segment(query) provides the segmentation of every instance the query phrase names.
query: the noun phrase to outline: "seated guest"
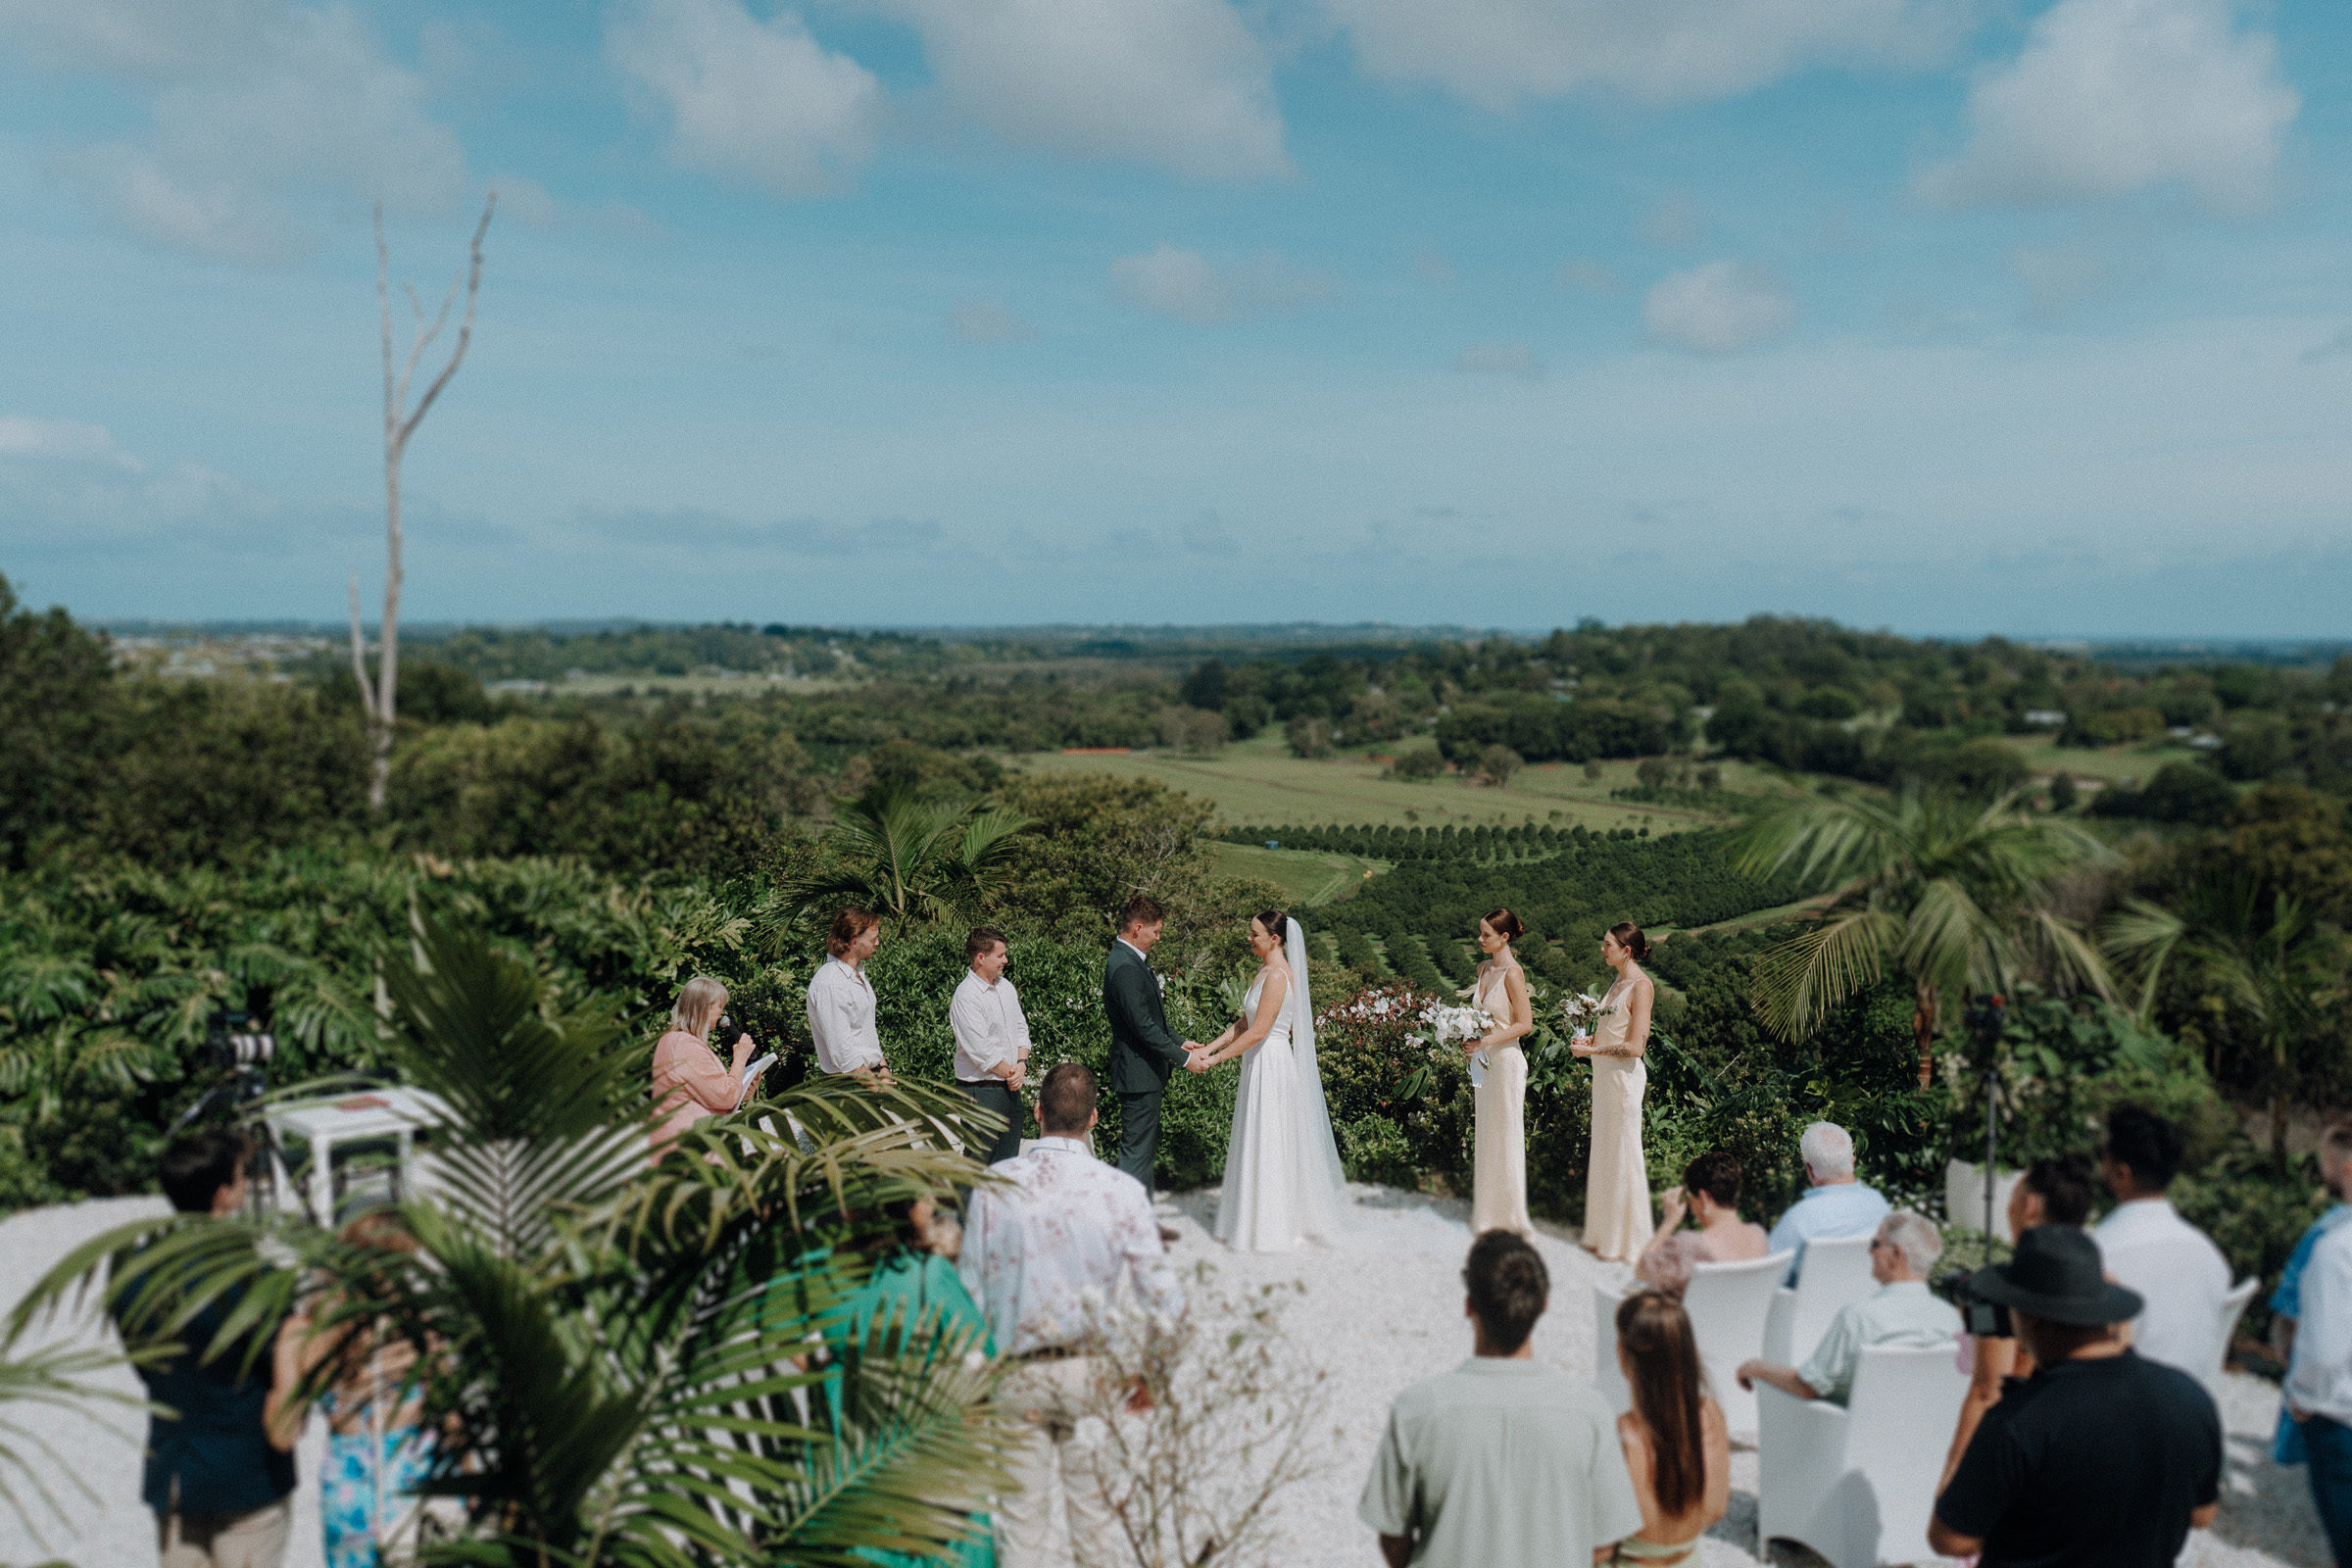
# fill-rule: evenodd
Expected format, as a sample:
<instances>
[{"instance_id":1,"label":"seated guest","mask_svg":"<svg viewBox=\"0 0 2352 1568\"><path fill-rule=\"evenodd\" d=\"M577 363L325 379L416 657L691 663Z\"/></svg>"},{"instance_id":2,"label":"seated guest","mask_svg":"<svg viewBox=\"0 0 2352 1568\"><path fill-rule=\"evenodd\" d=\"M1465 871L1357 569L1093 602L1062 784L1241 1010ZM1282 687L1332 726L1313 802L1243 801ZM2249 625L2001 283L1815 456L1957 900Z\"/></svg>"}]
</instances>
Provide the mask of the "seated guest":
<instances>
[{"instance_id":1,"label":"seated guest","mask_svg":"<svg viewBox=\"0 0 2352 1568\"><path fill-rule=\"evenodd\" d=\"M1358 1506L1359 1517L1379 1534L1380 1549L1391 1568L1414 1563L1481 1568L1552 1568L1589 1563L1643 1525L1607 1402L1589 1383L1533 1359L1532 1330L1547 1304L1548 1277L1542 1257L1526 1240L1507 1230L1489 1230L1475 1239L1464 1273L1475 1353L1453 1370L1409 1387L1397 1396Z\"/></svg>"},{"instance_id":2,"label":"seated guest","mask_svg":"<svg viewBox=\"0 0 2352 1568\"><path fill-rule=\"evenodd\" d=\"M2191 1526L2209 1527L2217 1513L2223 1437L2215 1403L2196 1379L2134 1354L2119 1328L2143 1305L2136 1294L2102 1281L2099 1250L2076 1227L2049 1224L2021 1234L2014 1262L1980 1270L1969 1282L1978 1296L2009 1306L2018 1337L2038 1369L1986 1412L1952 1478L1938 1494L1927 1538L1932 1550L1948 1557L1982 1556L1984 1568L2174 1564Z\"/></svg>"},{"instance_id":3,"label":"seated guest","mask_svg":"<svg viewBox=\"0 0 2352 1568\"><path fill-rule=\"evenodd\" d=\"M1800 1399L1827 1398L1841 1405L1847 1401L1862 1348L1877 1346L1927 1348L1955 1344L1962 1325L1957 1309L1929 1291L1926 1277L1942 1250L1935 1225L1914 1212L1889 1213L1880 1224L1871 1246L1872 1273L1881 1286L1876 1294L1842 1307L1802 1369L1751 1359L1742 1363L1735 1374L1743 1389L1763 1381Z\"/></svg>"},{"instance_id":4,"label":"seated guest","mask_svg":"<svg viewBox=\"0 0 2352 1568\"><path fill-rule=\"evenodd\" d=\"M2034 1162L2014 1185L2007 1211L2009 1235L2021 1238L2027 1230L2049 1223L2080 1229L2087 1222L2094 1195L2095 1169L2088 1157L2078 1153L2045 1157ZM1949 1481L1985 1412L2000 1399L2006 1378L2031 1378L2034 1369L2033 1355L2013 1337L1969 1337L1971 1382L1947 1455L1943 1480Z\"/></svg>"},{"instance_id":5,"label":"seated guest","mask_svg":"<svg viewBox=\"0 0 2352 1568\"><path fill-rule=\"evenodd\" d=\"M2141 1107L2126 1103L2110 1111L2101 1160L2104 1178L2118 1204L2096 1228L2095 1237L2108 1277L2142 1298L2145 1307L2131 1325L2131 1343L2139 1355L2200 1377L2214 1362L2223 1304L2230 1286L2230 1268L2213 1242L2180 1216L2164 1194L2183 1162L2184 1140L2177 1125Z\"/></svg>"},{"instance_id":6,"label":"seated guest","mask_svg":"<svg viewBox=\"0 0 2352 1568\"><path fill-rule=\"evenodd\" d=\"M1617 1418L1619 1436L1642 1519L1642 1531L1616 1544L1615 1560L1647 1568L1672 1568L1696 1554L1699 1536L1726 1513L1730 1493L1728 1426L1718 1403L1706 1395L1693 1330L1678 1299L1660 1291L1644 1291L1626 1298L1616 1312L1617 1354L1632 1395L1633 1409Z\"/></svg>"},{"instance_id":7,"label":"seated guest","mask_svg":"<svg viewBox=\"0 0 2352 1568\"><path fill-rule=\"evenodd\" d=\"M1788 1279L1792 1286L1799 1277L1807 1241L1869 1235L1888 1211L1888 1204L1877 1191L1857 1181L1851 1136L1836 1124L1816 1122L1805 1129L1798 1146L1809 1188L1783 1215L1768 1237L1767 1253L1792 1250L1798 1254L1792 1260Z\"/></svg>"},{"instance_id":8,"label":"seated guest","mask_svg":"<svg viewBox=\"0 0 2352 1568\"><path fill-rule=\"evenodd\" d=\"M742 1080L755 1044L747 1032L733 1043L729 1065L722 1067L708 1042L730 998L721 981L697 975L680 988L667 1028L657 1045L653 1059L652 1090L658 1119L649 1138L652 1156L657 1162L681 1134L702 1119L737 1108L750 1095L750 1086Z\"/></svg>"},{"instance_id":9,"label":"seated guest","mask_svg":"<svg viewBox=\"0 0 2352 1568\"><path fill-rule=\"evenodd\" d=\"M1720 1151L1700 1154L1686 1167L1681 1186L1664 1193L1661 1224L1636 1263L1637 1279L1680 1298L1688 1285L1693 1263L1752 1260L1768 1255L1768 1238L1762 1226L1739 1219L1736 1207L1741 1180L1740 1164L1734 1155ZM1686 1214L1697 1223L1694 1231L1680 1230Z\"/></svg>"}]
</instances>

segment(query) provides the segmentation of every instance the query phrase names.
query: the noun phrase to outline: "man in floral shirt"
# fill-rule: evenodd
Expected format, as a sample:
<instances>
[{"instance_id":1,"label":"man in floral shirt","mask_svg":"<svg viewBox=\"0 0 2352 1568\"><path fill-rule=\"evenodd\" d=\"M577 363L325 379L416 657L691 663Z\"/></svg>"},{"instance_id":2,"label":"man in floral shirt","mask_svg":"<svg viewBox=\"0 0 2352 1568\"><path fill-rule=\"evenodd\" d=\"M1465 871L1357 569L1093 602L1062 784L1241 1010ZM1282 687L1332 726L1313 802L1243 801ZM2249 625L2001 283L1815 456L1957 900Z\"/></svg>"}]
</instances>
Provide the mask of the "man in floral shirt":
<instances>
[{"instance_id":1,"label":"man in floral shirt","mask_svg":"<svg viewBox=\"0 0 2352 1568\"><path fill-rule=\"evenodd\" d=\"M1152 1215L1150 1197L1139 1180L1095 1157L1085 1139L1097 1120L1097 1077L1083 1065L1065 1061L1046 1074L1037 1108L1042 1137L1030 1151L992 1169L1009 1185L978 1188L973 1195L958 1267L966 1287L981 1303L999 1349L1020 1364L1005 1384L1005 1396L1029 1429L1012 1466L1020 1490L1004 1499L997 1512L997 1545L1004 1568L1024 1568L1050 1560L1047 1506L1051 1477L1057 1468L1063 1481L1074 1560L1080 1568L1109 1568L1119 1554L1121 1536L1098 1478L1103 1422L1116 1398L1102 1389L1098 1348L1124 1278L1131 1281L1139 1307L1157 1313L1182 1311L1182 1294Z\"/></svg>"}]
</instances>

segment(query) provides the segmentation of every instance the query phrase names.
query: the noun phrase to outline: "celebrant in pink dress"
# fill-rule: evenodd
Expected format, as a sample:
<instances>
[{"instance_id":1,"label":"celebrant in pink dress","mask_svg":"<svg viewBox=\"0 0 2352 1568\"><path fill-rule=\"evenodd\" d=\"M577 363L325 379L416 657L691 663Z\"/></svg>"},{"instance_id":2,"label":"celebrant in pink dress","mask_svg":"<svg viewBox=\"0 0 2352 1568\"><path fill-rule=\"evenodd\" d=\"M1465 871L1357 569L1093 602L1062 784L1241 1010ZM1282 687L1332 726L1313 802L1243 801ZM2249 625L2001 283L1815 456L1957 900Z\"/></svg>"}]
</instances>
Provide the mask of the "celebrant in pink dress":
<instances>
[{"instance_id":1,"label":"celebrant in pink dress","mask_svg":"<svg viewBox=\"0 0 2352 1568\"><path fill-rule=\"evenodd\" d=\"M1654 983L1638 965L1648 954L1648 942L1636 924L1620 922L1603 935L1602 957L1618 975L1603 1001L1592 1034L1572 1037L1571 1051L1592 1060L1592 1135L1583 1246L1604 1260L1631 1261L1640 1256L1654 1232L1642 1139L1642 1104L1646 1084L1645 1054L1654 1001Z\"/></svg>"}]
</instances>

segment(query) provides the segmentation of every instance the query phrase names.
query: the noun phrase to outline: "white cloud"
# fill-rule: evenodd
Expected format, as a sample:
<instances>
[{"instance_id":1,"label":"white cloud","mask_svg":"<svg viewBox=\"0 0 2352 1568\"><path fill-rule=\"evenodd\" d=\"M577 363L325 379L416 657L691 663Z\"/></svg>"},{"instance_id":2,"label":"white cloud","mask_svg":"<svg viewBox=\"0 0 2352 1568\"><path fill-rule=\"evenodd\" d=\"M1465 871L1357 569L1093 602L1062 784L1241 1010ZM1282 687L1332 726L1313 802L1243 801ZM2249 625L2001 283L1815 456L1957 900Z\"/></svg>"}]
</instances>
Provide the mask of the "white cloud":
<instances>
[{"instance_id":1,"label":"white cloud","mask_svg":"<svg viewBox=\"0 0 2352 1568\"><path fill-rule=\"evenodd\" d=\"M17 415L0 415L0 459L27 459L95 464L140 472L144 466L136 458L120 450L105 425L74 421L38 419Z\"/></svg>"},{"instance_id":2,"label":"white cloud","mask_svg":"<svg viewBox=\"0 0 2352 1568\"><path fill-rule=\"evenodd\" d=\"M739 0L636 0L614 15L605 40L612 63L658 101L671 121L670 154L679 164L759 186L779 197L815 194L836 188L871 157L884 104L876 77L857 61L818 45L793 11L758 21Z\"/></svg>"},{"instance_id":3,"label":"white cloud","mask_svg":"<svg viewBox=\"0 0 2352 1568\"><path fill-rule=\"evenodd\" d=\"M1153 252L1116 259L1109 270L1113 288L1120 296L1140 309L1198 324L1212 324L1271 314L1286 314L1329 300L1337 290L1327 274L1299 269L1272 252L1225 264L1215 264L1198 252L1179 249L1163 242Z\"/></svg>"},{"instance_id":4,"label":"white cloud","mask_svg":"<svg viewBox=\"0 0 2352 1568\"><path fill-rule=\"evenodd\" d=\"M1670 249L1694 245L1705 235L1710 225L1708 218L1687 191L1672 191L1661 196L1644 217L1640 226L1641 237L1651 246Z\"/></svg>"},{"instance_id":5,"label":"white cloud","mask_svg":"<svg viewBox=\"0 0 2352 1568\"><path fill-rule=\"evenodd\" d=\"M958 302L952 313L950 325L956 336L969 343L985 345L1000 345L1037 337L1037 328L1000 299L971 299Z\"/></svg>"},{"instance_id":6,"label":"white cloud","mask_svg":"<svg viewBox=\"0 0 2352 1568\"><path fill-rule=\"evenodd\" d=\"M103 424L0 414L0 526L14 542L39 554L86 550L138 540L265 542L254 530L276 513L275 503L226 476L189 463L155 466L122 448Z\"/></svg>"},{"instance_id":7,"label":"white cloud","mask_svg":"<svg viewBox=\"0 0 2352 1568\"><path fill-rule=\"evenodd\" d=\"M103 75L128 84L142 102L149 124L128 136L69 150L60 161L122 224L151 241L210 256L259 263L282 260L306 247L303 204L318 197L381 197L396 214L431 213L447 208L467 186L465 155L455 135L428 113L420 77L387 59L360 14L344 6L307 7L280 0L0 0L0 44L46 71Z\"/></svg>"},{"instance_id":8,"label":"white cloud","mask_svg":"<svg viewBox=\"0 0 2352 1568\"><path fill-rule=\"evenodd\" d=\"M1453 368L1457 372L1509 376L1534 380L1541 368L1531 348L1525 342L1495 342L1471 346L1458 352L1453 359Z\"/></svg>"},{"instance_id":9,"label":"white cloud","mask_svg":"<svg viewBox=\"0 0 2352 1568\"><path fill-rule=\"evenodd\" d=\"M1767 342L1788 331L1799 312L1795 301L1768 270L1725 259L1669 274L1650 288L1643 305L1643 324L1655 339L1698 353L1723 356Z\"/></svg>"},{"instance_id":10,"label":"white cloud","mask_svg":"<svg viewBox=\"0 0 2352 1568\"><path fill-rule=\"evenodd\" d=\"M1735 95L1811 66L1846 64L1923 65L1943 56L1974 17L1972 0L1320 0L1324 15L1348 34L1364 72L1385 80L1434 83L1487 109L1503 110L1520 101L1599 89L1653 103L1685 102Z\"/></svg>"},{"instance_id":11,"label":"white cloud","mask_svg":"<svg viewBox=\"0 0 2352 1568\"><path fill-rule=\"evenodd\" d=\"M1074 158L1146 164L1193 177L1246 180L1290 172L1268 51L1225 0L880 0L883 9L915 26L941 90L951 105L1013 146Z\"/></svg>"},{"instance_id":12,"label":"white cloud","mask_svg":"<svg viewBox=\"0 0 2352 1568\"><path fill-rule=\"evenodd\" d=\"M2177 182L2215 212L2243 216L2267 206L2283 132L2299 111L2300 96L2279 78L2276 39L2258 27L2237 28L2238 0L2061 0L2036 21L2019 58L1978 79L1969 96L1969 141L1957 158L1925 171L1915 182L1922 196L1942 206L2044 206L2108 199Z\"/></svg>"}]
</instances>

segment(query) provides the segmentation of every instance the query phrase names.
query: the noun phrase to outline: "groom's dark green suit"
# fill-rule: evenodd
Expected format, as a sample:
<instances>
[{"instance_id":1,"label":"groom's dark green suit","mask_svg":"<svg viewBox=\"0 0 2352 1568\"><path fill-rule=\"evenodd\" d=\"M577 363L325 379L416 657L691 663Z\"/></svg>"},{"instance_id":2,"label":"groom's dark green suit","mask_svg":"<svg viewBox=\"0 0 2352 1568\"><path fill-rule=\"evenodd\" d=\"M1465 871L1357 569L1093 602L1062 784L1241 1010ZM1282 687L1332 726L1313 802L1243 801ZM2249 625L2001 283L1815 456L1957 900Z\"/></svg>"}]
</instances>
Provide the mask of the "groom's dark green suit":
<instances>
[{"instance_id":1,"label":"groom's dark green suit","mask_svg":"<svg viewBox=\"0 0 2352 1568\"><path fill-rule=\"evenodd\" d=\"M1118 1167L1142 1182L1148 1194L1152 1191L1161 1100L1170 1073L1187 1063L1185 1045L1167 1024L1160 985L1142 954L1122 941L1113 940L1106 962L1103 999L1111 1035L1109 1061L1111 1084L1122 1107Z\"/></svg>"}]
</instances>

